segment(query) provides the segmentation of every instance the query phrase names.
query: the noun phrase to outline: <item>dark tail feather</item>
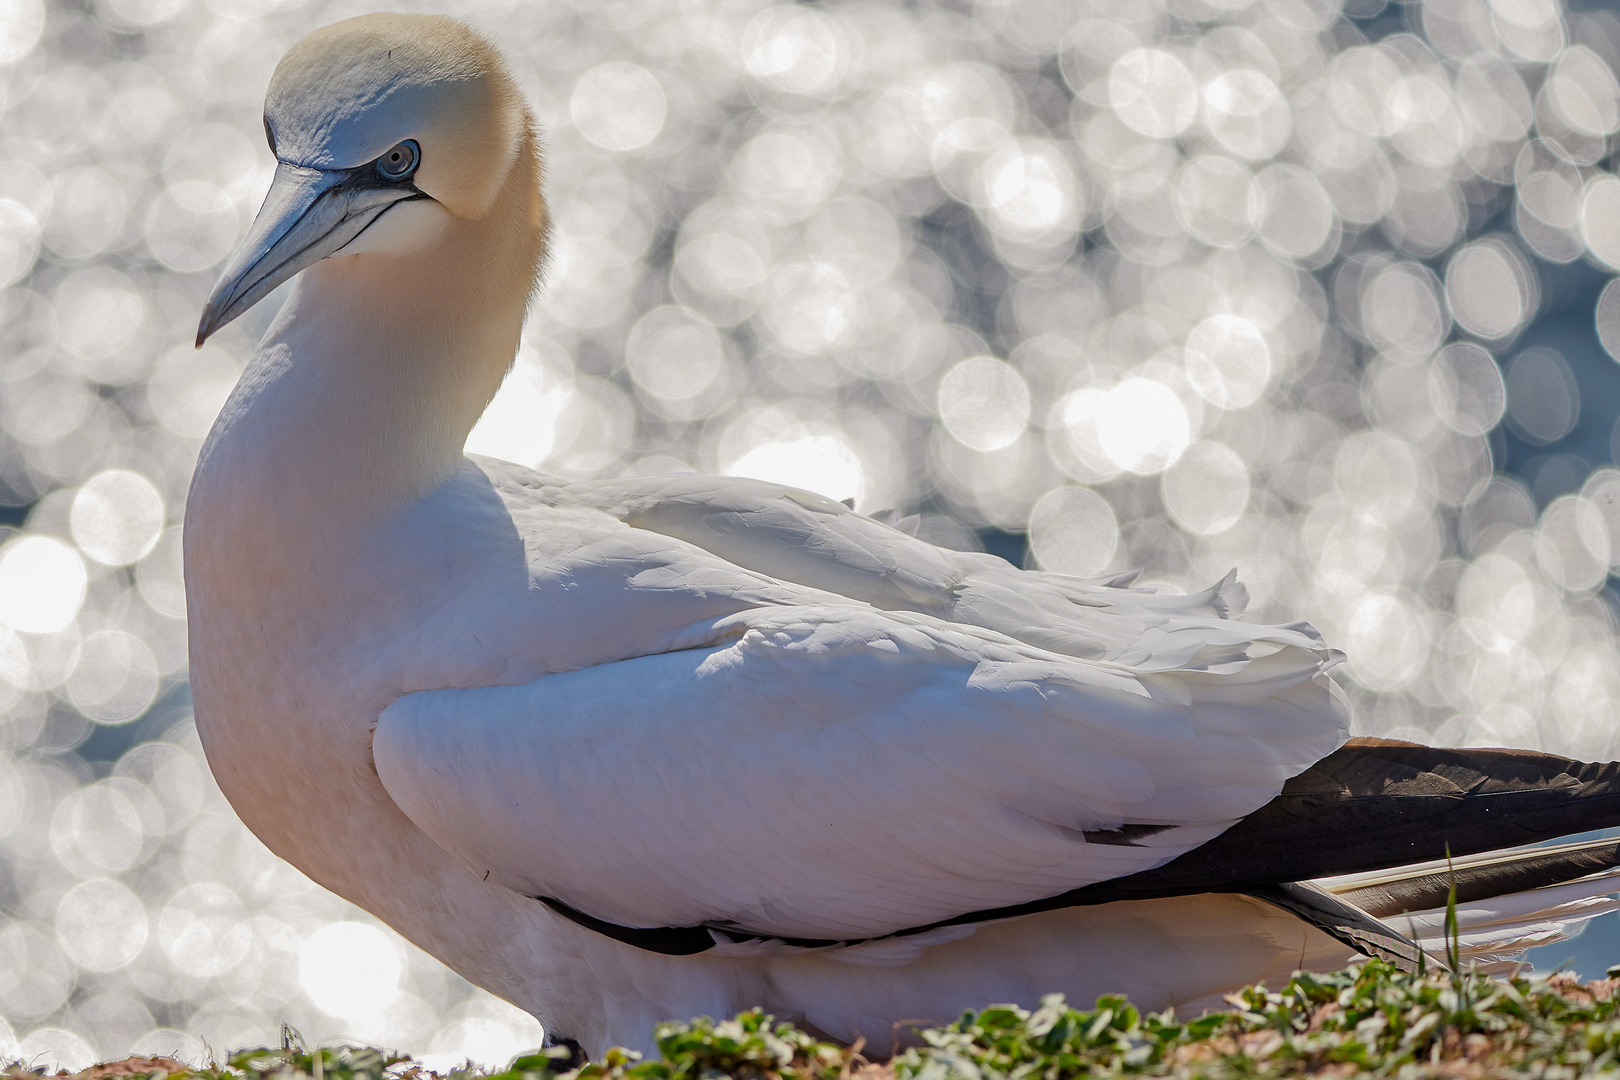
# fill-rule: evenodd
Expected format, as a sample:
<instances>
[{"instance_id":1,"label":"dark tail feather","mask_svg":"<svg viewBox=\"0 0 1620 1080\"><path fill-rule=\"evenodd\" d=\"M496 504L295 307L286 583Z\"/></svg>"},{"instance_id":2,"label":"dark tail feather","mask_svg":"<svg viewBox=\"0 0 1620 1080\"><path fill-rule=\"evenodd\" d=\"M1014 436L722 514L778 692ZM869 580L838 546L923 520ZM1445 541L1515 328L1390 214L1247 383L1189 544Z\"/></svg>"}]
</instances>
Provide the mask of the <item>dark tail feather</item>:
<instances>
[{"instance_id":1,"label":"dark tail feather","mask_svg":"<svg viewBox=\"0 0 1620 1080\"><path fill-rule=\"evenodd\" d=\"M1256 886L1242 893L1286 910L1364 955L1380 957L1409 972L1418 971L1425 963L1444 967L1442 962L1433 957L1424 958L1422 947L1414 940L1342 896L1330 892L1311 882Z\"/></svg>"},{"instance_id":2,"label":"dark tail feather","mask_svg":"<svg viewBox=\"0 0 1620 1080\"><path fill-rule=\"evenodd\" d=\"M1156 869L1090 887L1118 899L1237 889L1252 885L1296 881L1375 870L1533 843L1620 824L1620 762L1590 764L1531 751L1437 748L1387 740L1355 739L1290 781L1275 799L1209 842Z\"/></svg>"},{"instance_id":3,"label":"dark tail feather","mask_svg":"<svg viewBox=\"0 0 1620 1080\"><path fill-rule=\"evenodd\" d=\"M1446 904L1453 883L1460 904L1561 884L1620 867L1620 840L1609 838L1557 846L1520 849L1451 862L1437 861L1377 874L1356 875L1340 880L1320 883L1333 895L1380 919L1408 912L1438 908Z\"/></svg>"}]
</instances>

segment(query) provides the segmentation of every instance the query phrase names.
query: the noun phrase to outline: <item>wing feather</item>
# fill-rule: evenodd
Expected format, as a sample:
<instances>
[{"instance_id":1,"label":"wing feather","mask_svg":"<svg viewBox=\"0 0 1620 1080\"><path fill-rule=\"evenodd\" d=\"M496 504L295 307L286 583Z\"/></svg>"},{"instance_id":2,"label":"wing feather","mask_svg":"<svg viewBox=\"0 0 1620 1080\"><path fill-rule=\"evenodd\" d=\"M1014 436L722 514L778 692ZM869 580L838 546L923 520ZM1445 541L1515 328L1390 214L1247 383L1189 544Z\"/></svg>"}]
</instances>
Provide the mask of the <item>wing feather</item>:
<instances>
[{"instance_id":1,"label":"wing feather","mask_svg":"<svg viewBox=\"0 0 1620 1080\"><path fill-rule=\"evenodd\" d=\"M1206 841L1277 794L1286 781L1345 739L1343 704L1321 672L1332 656L1288 642L1225 673L1163 671L1144 677L1126 667L1051 653L987 629L865 607L805 606L753 609L710 624L706 646L562 673L517 686L428 691L404 696L382 712L373 742L377 771L396 802L426 833L478 873L529 895L553 897L590 916L634 927L718 925L781 938L871 938L975 910L1025 902L1158 865ZM1084 832L1117 830L1126 822L1167 826L1127 843L1086 841Z\"/></svg>"}]
</instances>

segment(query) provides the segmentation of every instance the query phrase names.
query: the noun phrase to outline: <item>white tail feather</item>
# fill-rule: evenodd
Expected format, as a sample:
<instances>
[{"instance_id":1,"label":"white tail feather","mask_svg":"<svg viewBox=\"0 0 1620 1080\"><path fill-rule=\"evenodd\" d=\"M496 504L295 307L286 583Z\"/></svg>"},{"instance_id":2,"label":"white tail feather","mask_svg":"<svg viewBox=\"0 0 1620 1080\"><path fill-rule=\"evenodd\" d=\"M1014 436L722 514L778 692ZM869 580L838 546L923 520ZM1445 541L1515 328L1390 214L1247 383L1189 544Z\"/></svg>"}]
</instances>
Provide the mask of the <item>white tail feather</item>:
<instances>
[{"instance_id":1,"label":"white tail feather","mask_svg":"<svg viewBox=\"0 0 1620 1080\"><path fill-rule=\"evenodd\" d=\"M1456 904L1459 959L1493 973L1512 973L1526 949L1575 938L1590 919L1620 908L1620 866L1568 880ZM1495 866L1507 873L1523 863L1555 853L1587 851L1606 842L1590 841L1553 847L1531 847L1455 859L1449 864L1444 860L1383 871L1337 877L1317 882L1327 891L1347 898L1369 887L1396 884L1430 875ZM1449 953L1445 905L1379 916L1414 939L1430 955L1441 958Z\"/></svg>"}]
</instances>

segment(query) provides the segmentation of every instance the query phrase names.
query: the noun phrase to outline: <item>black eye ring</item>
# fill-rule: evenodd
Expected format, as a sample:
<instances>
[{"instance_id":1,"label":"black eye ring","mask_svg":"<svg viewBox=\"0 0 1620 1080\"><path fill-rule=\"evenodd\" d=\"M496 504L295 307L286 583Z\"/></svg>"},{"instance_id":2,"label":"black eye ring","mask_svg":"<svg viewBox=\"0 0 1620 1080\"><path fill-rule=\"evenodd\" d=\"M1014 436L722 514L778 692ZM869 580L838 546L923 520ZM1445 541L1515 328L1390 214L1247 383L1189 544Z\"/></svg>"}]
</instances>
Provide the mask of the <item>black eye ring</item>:
<instances>
[{"instance_id":1,"label":"black eye ring","mask_svg":"<svg viewBox=\"0 0 1620 1080\"><path fill-rule=\"evenodd\" d=\"M413 139L407 139L397 144L378 158L376 164L377 173L384 179L390 181L404 181L414 174L420 162L420 145Z\"/></svg>"}]
</instances>

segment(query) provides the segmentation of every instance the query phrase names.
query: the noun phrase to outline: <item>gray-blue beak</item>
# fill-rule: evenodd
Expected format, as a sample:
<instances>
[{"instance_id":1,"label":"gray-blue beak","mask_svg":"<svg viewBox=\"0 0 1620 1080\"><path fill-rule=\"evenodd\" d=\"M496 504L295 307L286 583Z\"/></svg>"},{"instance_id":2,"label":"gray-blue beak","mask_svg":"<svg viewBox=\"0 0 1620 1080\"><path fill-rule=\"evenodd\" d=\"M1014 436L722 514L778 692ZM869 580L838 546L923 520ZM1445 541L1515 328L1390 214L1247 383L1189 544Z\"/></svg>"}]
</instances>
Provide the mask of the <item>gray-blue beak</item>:
<instances>
[{"instance_id":1,"label":"gray-blue beak","mask_svg":"<svg viewBox=\"0 0 1620 1080\"><path fill-rule=\"evenodd\" d=\"M234 253L204 307L195 343L199 348L211 334L250 308L268 293L306 267L343 249L393 204L407 199L426 197L409 183L377 183L371 165L342 170L319 170L279 162L264 203L245 239Z\"/></svg>"}]
</instances>

